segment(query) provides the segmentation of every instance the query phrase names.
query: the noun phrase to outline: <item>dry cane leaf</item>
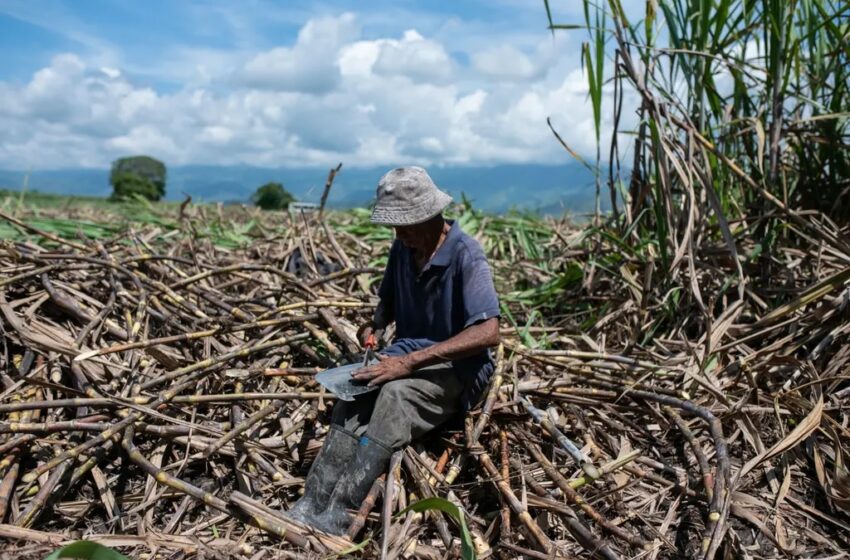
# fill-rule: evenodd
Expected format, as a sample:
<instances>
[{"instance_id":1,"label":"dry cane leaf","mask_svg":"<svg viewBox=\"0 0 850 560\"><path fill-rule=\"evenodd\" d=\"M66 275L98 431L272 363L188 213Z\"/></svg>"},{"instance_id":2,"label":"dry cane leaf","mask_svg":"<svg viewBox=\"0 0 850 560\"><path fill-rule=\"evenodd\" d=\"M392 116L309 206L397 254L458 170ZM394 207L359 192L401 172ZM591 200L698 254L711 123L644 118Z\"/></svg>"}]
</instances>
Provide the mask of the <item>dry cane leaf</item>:
<instances>
[{"instance_id":1,"label":"dry cane leaf","mask_svg":"<svg viewBox=\"0 0 850 560\"><path fill-rule=\"evenodd\" d=\"M761 463L786 451L796 446L807 438L820 424L824 406L823 398L821 396L812 410L798 425L793 431L766 451L751 459L742 468L739 472L736 478L736 482L740 480L754 468Z\"/></svg>"},{"instance_id":2,"label":"dry cane leaf","mask_svg":"<svg viewBox=\"0 0 850 560\"><path fill-rule=\"evenodd\" d=\"M822 456L818 447L814 445L812 453L812 456L815 468L816 477L819 483L822 488L826 488L827 483L824 465L823 461Z\"/></svg>"},{"instance_id":3,"label":"dry cane leaf","mask_svg":"<svg viewBox=\"0 0 850 560\"><path fill-rule=\"evenodd\" d=\"M771 532L762 519L752 511L740 505L732 505L732 514L737 517L745 520L755 527L778 548L787 552L784 546L784 543L780 542Z\"/></svg>"},{"instance_id":4,"label":"dry cane leaf","mask_svg":"<svg viewBox=\"0 0 850 560\"><path fill-rule=\"evenodd\" d=\"M777 493L776 499L774 503L774 508L778 509L788 493L791 483L792 479L790 469L786 464L784 467L784 474L783 481Z\"/></svg>"},{"instance_id":5,"label":"dry cane leaf","mask_svg":"<svg viewBox=\"0 0 850 560\"><path fill-rule=\"evenodd\" d=\"M626 471L618 470L611 474L615 484L617 487L621 487L628 483L631 476ZM627 437L622 436L619 438L620 444L618 459L625 457L632 451L632 446Z\"/></svg>"},{"instance_id":6,"label":"dry cane leaf","mask_svg":"<svg viewBox=\"0 0 850 560\"><path fill-rule=\"evenodd\" d=\"M835 443L835 456L834 475L832 483L828 487L827 494L835 506L846 512L850 511L850 473L844 465L843 456L843 450L840 445L840 440L837 433L833 430L833 439Z\"/></svg>"},{"instance_id":7,"label":"dry cane leaf","mask_svg":"<svg viewBox=\"0 0 850 560\"><path fill-rule=\"evenodd\" d=\"M784 550L788 550L787 535L787 530L786 530L781 516L777 515L775 522L775 534L776 542L779 543L779 547Z\"/></svg>"}]
</instances>

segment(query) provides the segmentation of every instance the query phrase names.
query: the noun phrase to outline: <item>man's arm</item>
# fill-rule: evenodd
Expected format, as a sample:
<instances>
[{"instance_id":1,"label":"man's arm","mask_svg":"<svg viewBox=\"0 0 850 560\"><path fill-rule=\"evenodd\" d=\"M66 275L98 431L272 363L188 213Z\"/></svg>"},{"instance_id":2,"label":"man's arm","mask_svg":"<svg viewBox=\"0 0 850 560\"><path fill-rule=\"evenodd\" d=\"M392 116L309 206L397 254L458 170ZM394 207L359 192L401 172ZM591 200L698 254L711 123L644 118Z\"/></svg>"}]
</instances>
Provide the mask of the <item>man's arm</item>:
<instances>
[{"instance_id":1,"label":"man's arm","mask_svg":"<svg viewBox=\"0 0 850 560\"><path fill-rule=\"evenodd\" d=\"M460 359L474 355L488 348L498 345L500 340L499 321L497 316L484 321L471 325L449 339L406 355L398 356L387 356L379 355L380 362L360 369L353 373L352 377L357 380L369 381L369 385L381 384L391 380L407 376L418 369L439 363Z\"/></svg>"},{"instance_id":2,"label":"man's arm","mask_svg":"<svg viewBox=\"0 0 850 560\"><path fill-rule=\"evenodd\" d=\"M417 369L444 362L465 358L479 353L488 348L498 345L500 341L499 318L494 317L469 326L456 335L444 341L411 353L405 356L410 361L413 368Z\"/></svg>"}]
</instances>

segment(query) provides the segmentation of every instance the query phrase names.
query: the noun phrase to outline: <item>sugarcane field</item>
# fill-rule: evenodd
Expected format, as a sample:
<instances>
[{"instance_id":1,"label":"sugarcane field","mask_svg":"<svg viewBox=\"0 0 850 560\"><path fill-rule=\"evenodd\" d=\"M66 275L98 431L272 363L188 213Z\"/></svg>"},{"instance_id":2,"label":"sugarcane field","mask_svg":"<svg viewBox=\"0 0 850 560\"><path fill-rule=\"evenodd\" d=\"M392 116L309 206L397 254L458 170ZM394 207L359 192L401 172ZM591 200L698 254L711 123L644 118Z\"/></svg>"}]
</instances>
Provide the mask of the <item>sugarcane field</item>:
<instances>
[{"instance_id":1,"label":"sugarcane field","mask_svg":"<svg viewBox=\"0 0 850 560\"><path fill-rule=\"evenodd\" d=\"M177 58L142 70L132 59L136 26L117 18L111 31L71 25L131 9L109 1L96 17L82 4L58 2L65 19L57 28L45 3L0 8L0 33L31 34L31 54L16 48L0 83L0 125L9 136L0 142L0 560L451 559L850 559L850 6L839 0L579 2L574 6L549 0L529 6L508 2L475 9L418 2L341 9L337 6L197 3L155 8L197 46L161 51ZM87 49L56 55L47 67L16 77L59 29ZM268 50L256 50L270 28L289 30ZM211 24L239 48L208 43ZM199 78L174 73L197 56ZM435 131L449 103L445 137Z\"/></svg>"}]
</instances>

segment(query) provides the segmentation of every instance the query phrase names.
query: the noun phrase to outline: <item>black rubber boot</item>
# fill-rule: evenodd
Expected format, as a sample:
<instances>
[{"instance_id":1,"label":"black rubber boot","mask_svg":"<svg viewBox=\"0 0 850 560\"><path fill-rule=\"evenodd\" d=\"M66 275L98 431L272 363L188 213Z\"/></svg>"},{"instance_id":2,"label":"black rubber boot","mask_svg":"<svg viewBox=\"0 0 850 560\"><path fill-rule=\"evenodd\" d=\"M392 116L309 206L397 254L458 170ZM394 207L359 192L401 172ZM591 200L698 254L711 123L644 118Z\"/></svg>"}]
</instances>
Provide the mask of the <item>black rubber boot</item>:
<instances>
[{"instance_id":1,"label":"black rubber boot","mask_svg":"<svg viewBox=\"0 0 850 560\"><path fill-rule=\"evenodd\" d=\"M348 467L343 471L342 475L331 496L329 504L326 510L314 518L314 526L321 530L334 535L341 535L345 533L353 519L348 510L358 510L377 477L384 472L391 455L392 450L379 443L364 436L360 439L355 456Z\"/></svg>"},{"instance_id":2,"label":"black rubber boot","mask_svg":"<svg viewBox=\"0 0 850 560\"><path fill-rule=\"evenodd\" d=\"M354 435L332 426L319 453L312 465L305 483L304 495L283 515L295 520L312 525L314 516L326 509L335 486L342 472L351 461L355 454L358 440Z\"/></svg>"}]
</instances>

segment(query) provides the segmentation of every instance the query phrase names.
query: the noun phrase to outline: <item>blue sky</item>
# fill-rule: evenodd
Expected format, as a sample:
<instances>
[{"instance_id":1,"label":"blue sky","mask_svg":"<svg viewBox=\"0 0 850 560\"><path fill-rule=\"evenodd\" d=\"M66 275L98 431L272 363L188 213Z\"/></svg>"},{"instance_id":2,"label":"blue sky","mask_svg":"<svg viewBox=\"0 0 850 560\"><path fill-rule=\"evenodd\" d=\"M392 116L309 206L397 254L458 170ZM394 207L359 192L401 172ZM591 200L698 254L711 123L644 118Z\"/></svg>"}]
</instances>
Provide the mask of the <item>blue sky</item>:
<instances>
[{"instance_id":1,"label":"blue sky","mask_svg":"<svg viewBox=\"0 0 850 560\"><path fill-rule=\"evenodd\" d=\"M549 116L573 148L584 154L594 153L593 127L579 58L581 31L549 33L542 1L524 0L319 2L111 0L45 1L0 0L0 126L6 131L0 141L0 168L106 167L115 157L145 152L171 164L238 164L274 167L313 167L342 161L348 166L397 165L488 165L504 163L562 163L566 157L545 126ZM558 22L581 22L580 1L551 1Z\"/></svg>"}]
</instances>

